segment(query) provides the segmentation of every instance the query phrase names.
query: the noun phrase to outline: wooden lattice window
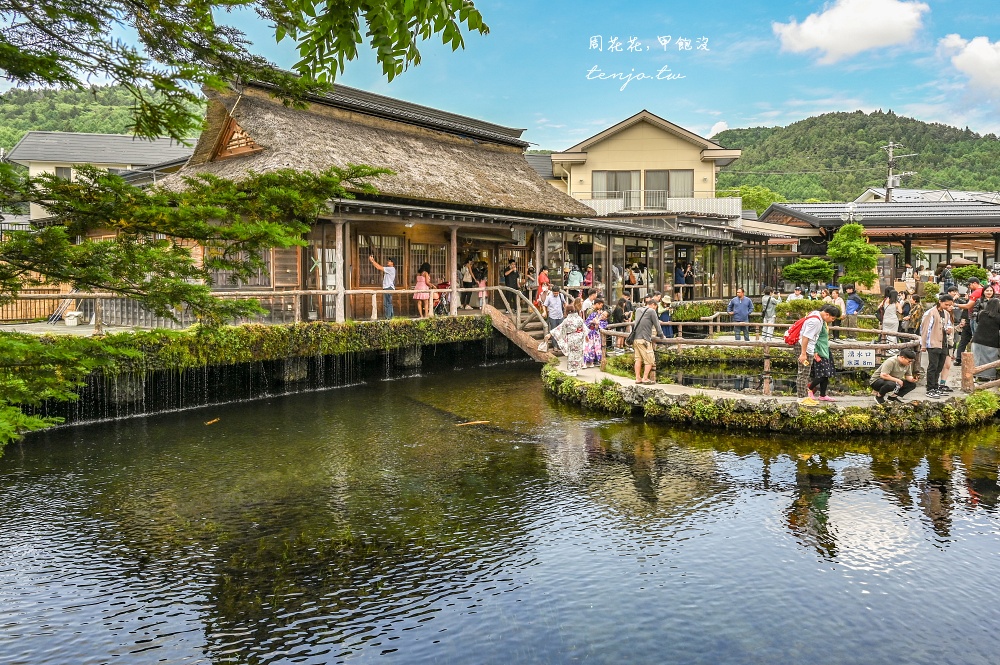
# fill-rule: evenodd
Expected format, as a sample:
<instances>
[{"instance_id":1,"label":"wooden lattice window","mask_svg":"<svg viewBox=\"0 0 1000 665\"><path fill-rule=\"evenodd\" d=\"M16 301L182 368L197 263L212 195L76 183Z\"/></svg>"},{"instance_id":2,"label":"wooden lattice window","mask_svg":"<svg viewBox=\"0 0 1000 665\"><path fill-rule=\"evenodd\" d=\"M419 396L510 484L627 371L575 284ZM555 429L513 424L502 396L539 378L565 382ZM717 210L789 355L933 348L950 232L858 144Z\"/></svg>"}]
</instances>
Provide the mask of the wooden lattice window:
<instances>
[{"instance_id":1,"label":"wooden lattice window","mask_svg":"<svg viewBox=\"0 0 1000 665\"><path fill-rule=\"evenodd\" d=\"M229 118L221 136L219 147L216 153L216 159L219 159L257 152L264 149L256 143L252 137L248 134L243 129L233 118Z\"/></svg>"}]
</instances>

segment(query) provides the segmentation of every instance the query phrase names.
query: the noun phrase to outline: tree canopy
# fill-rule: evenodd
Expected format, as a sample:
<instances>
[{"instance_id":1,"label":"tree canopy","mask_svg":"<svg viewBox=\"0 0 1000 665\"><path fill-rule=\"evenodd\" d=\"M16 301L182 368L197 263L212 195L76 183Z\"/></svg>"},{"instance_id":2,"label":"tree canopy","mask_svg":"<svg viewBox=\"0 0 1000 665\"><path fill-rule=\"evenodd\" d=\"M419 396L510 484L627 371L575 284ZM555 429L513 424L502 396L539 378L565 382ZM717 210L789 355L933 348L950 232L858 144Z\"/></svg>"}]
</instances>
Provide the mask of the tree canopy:
<instances>
[{"instance_id":1,"label":"tree canopy","mask_svg":"<svg viewBox=\"0 0 1000 665\"><path fill-rule=\"evenodd\" d=\"M869 243L863 225L855 223L849 223L840 227L829 242L827 248L827 255L836 262L844 265L845 273L842 278L842 282L846 284L860 283L870 288L876 282L877 276L874 270L881 252L877 246Z\"/></svg>"},{"instance_id":2,"label":"tree canopy","mask_svg":"<svg viewBox=\"0 0 1000 665\"><path fill-rule=\"evenodd\" d=\"M802 258L786 266L782 270L783 278L797 284L821 283L826 284L834 276L835 270L833 265L824 259L816 257Z\"/></svg>"},{"instance_id":3,"label":"tree canopy","mask_svg":"<svg viewBox=\"0 0 1000 665\"><path fill-rule=\"evenodd\" d=\"M198 108L200 87L220 88L230 83L251 80L275 84L286 100L295 101L307 92L323 89L359 54L359 45L369 45L388 80L421 61L418 43L437 35L454 50L464 46L463 29L484 34L489 33L481 15L470 0L401 0L320 2L316 0L170 0L146 5L123 0L0 0L0 73L16 86L61 86L82 89L93 76L128 88L135 102L131 129L140 137L168 136L183 141L200 131L202 117ZM241 9L252 11L274 28L275 40L294 39L300 58L292 72L282 71L249 49L247 38L237 29L217 22L216 17Z\"/></svg>"},{"instance_id":4,"label":"tree canopy","mask_svg":"<svg viewBox=\"0 0 1000 665\"><path fill-rule=\"evenodd\" d=\"M904 144L904 153L918 153L900 160L896 170L915 171L916 175L904 179L901 187L929 189L964 189L976 191L1000 191L1000 174L994 166L1000 159L1000 141L992 134L981 136L969 130L899 116L891 111L866 113L860 111L822 114L782 127L728 129L712 137L725 147L742 150L742 157L719 172L718 190L746 185L762 185L793 201L852 201L870 187L885 187L887 154L880 148L891 140Z\"/></svg>"}]
</instances>

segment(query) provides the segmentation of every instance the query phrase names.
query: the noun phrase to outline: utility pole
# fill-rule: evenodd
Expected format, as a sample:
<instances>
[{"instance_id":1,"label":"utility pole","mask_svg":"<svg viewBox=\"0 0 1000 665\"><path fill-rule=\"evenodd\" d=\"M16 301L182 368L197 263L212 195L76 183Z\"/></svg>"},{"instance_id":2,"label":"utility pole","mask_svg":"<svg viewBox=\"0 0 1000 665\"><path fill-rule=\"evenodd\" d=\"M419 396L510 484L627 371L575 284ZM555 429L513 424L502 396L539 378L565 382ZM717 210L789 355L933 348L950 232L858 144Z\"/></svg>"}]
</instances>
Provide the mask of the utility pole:
<instances>
[{"instance_id":1,"label":"utility pole","mask_svg":"<svg viewBox=\"0 0 1000 665\"><path fill-rule=\"evenodd\" d=\"M905 147L901 144L891 141L888 145L881 148L887 152L888 158L888 167L885 202L887 203L891 202L892 191L895 186L894 177L898 178L904 175L913 175L912 172L898 174L897 176L893 176L893 169L898 165L896 160L905 157L915 156L919 153L915 153L904 155L894 155L894 149Z\"/></svg>"}]
</instances>

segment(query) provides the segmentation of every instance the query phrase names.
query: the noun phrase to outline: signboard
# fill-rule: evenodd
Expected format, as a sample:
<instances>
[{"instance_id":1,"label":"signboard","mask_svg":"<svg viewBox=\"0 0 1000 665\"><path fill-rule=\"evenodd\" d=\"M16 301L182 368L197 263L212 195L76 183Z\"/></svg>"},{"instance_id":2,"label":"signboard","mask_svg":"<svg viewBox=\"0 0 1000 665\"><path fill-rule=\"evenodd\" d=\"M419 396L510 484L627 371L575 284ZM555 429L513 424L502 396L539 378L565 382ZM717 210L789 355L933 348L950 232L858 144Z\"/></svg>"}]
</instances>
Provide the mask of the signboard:
<instances>
[{"instance_id":1,"label":"signboard","mask_svg":"<svg viewBox=\"0 0 1000 665\"><path fill-rule=\"evenodd\" d=\"M843 351L843 369L872 368L876 367L876 357L875 350L847 349Z\"/></svg>"},{"instance_id":2,"label":"signboard","mask_svg":"<svg viewBox=\"0 0 1000 665\"><path fill-rule=\"evenodd\" d=\"M1000 262L994 262L992 265L992 272L996 273L1000 271Z\"/></svg>"}]
</instances>

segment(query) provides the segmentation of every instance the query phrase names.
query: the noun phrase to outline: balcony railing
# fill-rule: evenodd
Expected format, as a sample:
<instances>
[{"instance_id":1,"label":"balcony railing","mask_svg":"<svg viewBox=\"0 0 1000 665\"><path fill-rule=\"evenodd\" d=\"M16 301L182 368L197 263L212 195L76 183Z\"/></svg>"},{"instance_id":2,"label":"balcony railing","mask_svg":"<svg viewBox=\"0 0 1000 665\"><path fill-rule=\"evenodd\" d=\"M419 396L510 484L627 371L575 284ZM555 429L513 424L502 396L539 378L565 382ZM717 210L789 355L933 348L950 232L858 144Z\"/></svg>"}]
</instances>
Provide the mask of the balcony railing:
<instances>
[{"instance_id":1,"label":"balcony railing","mask_svg":"<svg viewBox=\"0 0 1000 665\"><path fill-rule=\"evenodd\" d=\"M596 211L600 216L623 212L658 212L707 214L739 217L742 212L742 201L740 197L711 198L681 197L671 197L665 190L628 190L624 191L596 191L574 192L573 196Z\"/></svg>"}]
</instances>

